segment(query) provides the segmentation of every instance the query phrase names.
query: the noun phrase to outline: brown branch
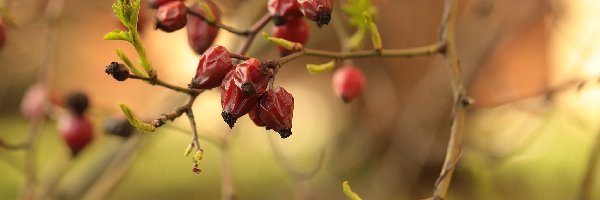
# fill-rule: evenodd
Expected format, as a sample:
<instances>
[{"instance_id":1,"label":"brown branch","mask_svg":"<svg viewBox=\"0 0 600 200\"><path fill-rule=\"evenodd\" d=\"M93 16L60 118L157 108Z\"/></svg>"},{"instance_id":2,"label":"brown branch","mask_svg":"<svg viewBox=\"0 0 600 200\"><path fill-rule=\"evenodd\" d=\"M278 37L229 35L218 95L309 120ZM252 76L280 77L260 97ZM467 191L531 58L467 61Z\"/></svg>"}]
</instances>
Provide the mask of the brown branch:
<instances>
[{"instance_id":1,"label":"brown branch","mask_svg":"<svg viewBox=\"0 0 600 200\"><path fill-rule=\"evenodd\" d=\"M293 179L298 180L306 180L311 178L315 176L320 169L321 169L324 162L325 153L325 149L322 149L317 162L314 167L310 170L306 172L302 172L295 167L295 165L290 162L282 152L281 148L280 150L275 143L274 137L270 137L270 135L266 134L269 139L270 146L274 153L276 159L282 166L287 173L291 175Z\"/></svg>"},{"instance_id":2,"label":"brown branch","mask_svg":"<svg viewBox=\"0 0 600 200\"><path fill-rule=\"evenodd\" d=\"M441 41L445 44L446 48L445 54L448 66L450 67L452 74L451 78L453 91L453 106L451 116L451 124L450 135L443 167L434 187L434 191L432 199L442 199L446 198L448 189L451 183L452 177L457 163L460 158L462 146L462 141L465 116L465 108L469 103L471 101L467 101L466 92L463 81L462 72L459 61L456 46L455 33L457 13L457 0L446 0L440 32Z\"/></svg>"},{"instance_id":3,"label":"brown branch","mask_svg":"<svg viewBox=\"0 0 600 200\"><path fill-rule=\"evenodd\" d=\"M25 141L21 143L13 144L6 143L5 141L1 140L0 141L0 148L3 148L9 150L21 150L29 148L30 144L28 141Z\"/></svg>"},{"instance_id":4,"label":"brown branch","mask_svg":"<svg viewBox=\"0 0 600 200\"><path fill-rule=\"evenodd\" d=\"M226 30L227 31L234 34L247 37L252 34L252 30L243 30L237 29L227 25L223 24L218 20L214 21L209 20L205 17L198 13L197 13L190 8L188 7L186 10L188 14L198 18L204 21L208 24L215 27Z\"/></svg>"},{"instance_id":5,"label":"brown branch","mask_svg":"<svg viewBox=\"0 0 600 200\"><path fill-rule=\"evenodd\" d=\"M189 112L187 111L192 109L191 108L196 99L197 95L191 95L186 104L181 106L177 108L173 111L168 113L164 113L158 118L149 123L153 126L157 128L162 126L167 123L166 122L175 120L179 117L184 113Z\"/></svg>"},{"instance_id":6,"label":"brown branch","mask_svg":"<svg viewBox=\"0 0 600 200\"><path fill-rule=\"evenodd\" d=\"M225 136L222 142L221 151L221 193L221 200L235 200L235 190L233 184L231 157L230 146L231 134Z\"/></svg>"},{"instance_id":7,"label":"brown branch","mask_svg":"<svg viewBox=\"0 0 600 200\"><path fill-rule=\"evenodd\" d=\"M150 84L155 85L163 86L164 87L175 91L180 92L186 93L192 95L197 95L205 91L206 90L185 88L173 85L163 81L157 78L157 76L151 77L146 77L138 76L133 74L129 74L129 78L143 80L148 81Z\"/></svg>"},{"instance_id":8,"label":"brown branch","mask_svg":"<svg viewBox=\"0 0 600 200\"><path fill-rule=\"evenodd\" d=\"M247 37L244 42L239 49L238 48L237 54L241 55L245 55L252 44L256 36L261 29L271 20L271 16L267 11L267 13L251 26L249 35L247 35Z\"/></svg>"}]
</instances>

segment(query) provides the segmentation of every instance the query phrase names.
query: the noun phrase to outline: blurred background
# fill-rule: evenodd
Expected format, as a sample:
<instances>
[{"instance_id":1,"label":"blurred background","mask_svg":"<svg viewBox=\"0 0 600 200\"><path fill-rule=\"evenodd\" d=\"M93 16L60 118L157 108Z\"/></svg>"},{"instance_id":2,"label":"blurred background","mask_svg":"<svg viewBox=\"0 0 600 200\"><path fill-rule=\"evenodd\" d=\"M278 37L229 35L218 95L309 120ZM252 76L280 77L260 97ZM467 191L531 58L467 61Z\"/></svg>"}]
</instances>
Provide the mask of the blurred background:
<instances>
[{"instance_id":1,"label":"blurred background","mask_svg":"<svg viewBox=\"0 0 600 200\"><path fill-rule=\"evenodd\" d=\"M241 118L231 131L221 118L220 95L217 89L203 93L193 106L200 134L218 141L202 139L204 158L199 176L192 173L190 158L181 155L190 140L188 120L183 117L151 134L134 133L133 137L125 138L106 134L102 127L105 119L122 115L117 104L126 103L143 119L153 119L185 103L187 96L137 80L118 82L104 73L105 66L118 59L114 48L122 48L131 59L137 58L134 49L123 41L102 41L103 34L120 27L111 9L112 0L65 0L61 8L50 8L59 0L3 0L15 24L6 26L7 41L0 53L0 139L8 143L17 143L27 140L32 124L19 110L21 100L27 88L37 82L39 73L46 67L50 75L48 86L51 96L61 96L73 90L85 91L90 98L95 141L73 159L57 130L56 121L49 119L43 125L35 148L36 196L41 199L221 199L222 171L229 162L236 199L345 199L341 186L342 180L348 180L355 191L365 199L422 199L430 196L443 163L448 138L451 101L450 73L442 56L411 58L359 59L354 62L366 75L368 82L366 90L358 100L346 105L332 93L331 72L315 75L306 72L305 63L327 63L327 59L304 57L287 64L278 75L276 84L284 87L295 96L293 135L282 141L275 132L256 127L246 116ZM600 89L597 84L600 71L600 2L596 0L461 0L459 4L457 39L459 53L470 95L476 102L468 109L463 150L449 193L449 199L577 199L600 126ZM436 0L372 0L378 8L377 20L385 48L406 48L431 44L437 41L443 2ZM199 56L188 47L186 32L182 30L170 34L152 29L154 10L145 9L142 39L160 79L185 87L194 75ZM28 172L25 168L26 150L0 149L0 199L22 199ZM223 23L240 28L248 27L266 12L265 0L215 0L222 11ZM334 19L331 25L319 28L311 21L308 48L338 51L340 46L332 24L347 22ZM275 47L258 37L247 55L261 59L271 59L279 56ZM215 43L234 50L244 39L221 30ZM49 8L57 12L57 20L53 24L46 19ZM600 199L600 185L592 188L594 199ZM223 137L229 145L218 145ZM354 29L344 25L350 34ZM270 32L270 24L263 30ZM591 180L600 179L596 174Z\"/></svg>"}]
</instances>

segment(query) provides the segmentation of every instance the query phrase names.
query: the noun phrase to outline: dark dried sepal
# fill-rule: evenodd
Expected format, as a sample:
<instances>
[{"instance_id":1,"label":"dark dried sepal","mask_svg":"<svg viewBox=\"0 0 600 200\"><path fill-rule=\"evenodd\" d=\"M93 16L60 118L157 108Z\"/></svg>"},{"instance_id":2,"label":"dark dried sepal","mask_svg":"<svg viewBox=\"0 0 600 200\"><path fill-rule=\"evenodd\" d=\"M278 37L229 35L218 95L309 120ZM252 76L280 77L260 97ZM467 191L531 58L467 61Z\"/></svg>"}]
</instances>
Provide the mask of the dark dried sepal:
<instances>
[{"instance_id":1,"label":"dark dried sepal","mask_svg":"<svg viewBox=\"0 0 600 200\"><path fill-rule=\"evenodd\" d=\"M231 128L233 128L235 123L236 123L237 119L230 113L226 112L222 112L221 114L224 120L228 125Z\"/></svg>"},{"instance_id":2,"label":"dark dried sepal","mask_svg":"<svg viewBox=\"0 0 600 200\"><path fill-rule=\"evenodd\" d=\"M105 71L107 74L112 75L112 77L118 81L122 81L126 80L129 76L129 71L127 67L123 64L116 62L111 62L107 67L106 65Z\"/></svg>"},{"instance_id":3,"label":"dark dried sepal","mask_svg":"<svg viewBox=\"0 0 600 200\"><path fill-rule=\"evenodd\" d=\"M278 132L280 135L282 139L288 138L288 137L292 135L292 133L291 128L287 129L283 129L278 131Z\"/></svg>"},{"instance_id":4,"label":"dark dried sepal","mask_svg":"<svg viewBox=\"0 0 600 200\"><path fill-rule=\"evenodd\" d=\"M324 11L320 11L317 15L317 24L320 28L323 25L328 25L331 19L331 12Z\"/></svg>"}]
</instances>

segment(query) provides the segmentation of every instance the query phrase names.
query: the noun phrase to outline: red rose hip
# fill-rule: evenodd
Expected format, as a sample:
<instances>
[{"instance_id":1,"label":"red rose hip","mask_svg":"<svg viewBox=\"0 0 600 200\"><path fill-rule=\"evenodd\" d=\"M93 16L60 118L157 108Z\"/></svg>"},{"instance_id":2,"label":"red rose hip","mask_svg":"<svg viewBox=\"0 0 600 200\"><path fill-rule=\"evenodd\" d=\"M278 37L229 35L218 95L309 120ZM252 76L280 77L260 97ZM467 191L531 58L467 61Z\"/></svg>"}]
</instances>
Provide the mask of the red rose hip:
<instances>
[{"instance_id":1,"label":"red rose hip","mask_svg":"<svg viewBox=\"0 0 600 200\"><path fill-rule=\"evenodd\" d=\"M260 119L265 123L266 127L272 129L280 134L281 138L285 138L289 137L293 133L291 132L294 104L294 100L293 96L282 87L276 87L266 93L260 100L258 111L259 109Z\"/></svg>"},{"instance_id":2,"label":"red rose hip","mask_svg":"<svg viewBox=\"0 0 600 200\"><path fill-rule=\"evenodd\" d=\"M186 25L187 21L187 17L186 6L182 1L172 1L160 6L156 14L156 28L162 30L166 32L172 32L178 30L182 28Z\"/></svg>"},{"instance_id":3,"label":"red rose hip","mask_svg":"<svg viewBox=\"0 0 600 200\"><path fill-rule=\"evenodd\" d=\"M266 126L265 124L260 117L260 114L259 107L257 104L248 114L249 118L253 121L255 125L259 127L263 127Z\"/></svg>"},{"instance_id":4,"label":"red rose hip","mask_svg":"<svg viewBox=\"0 0 600 200\"><path fill-rule=\"evenodd\" d=\"M225 47L219 46L212 46L204 52L200 59L197 69L196 74L191 83L191 88L204 89L208 89L220 86L227 73L233 69L233 65L228 51Z\"/></svg>"},{"instance_id":5,"label":"red rose hip","mask_svg":"<svg viewBox=\"0 0 600 200\"><path fill-rule=\"evenodd\" d=\"M187 22L187 26L188 42L190 46L196 54L201 54L205 51L211 46L218 34L219 28L210 25L206 22L196 16L191 15ZM195 13L197 13L207 19L207 15L202 7L203 4L207 5L210 9L215 19L210 19L208 20L220 21L220 11L215 3L209 0L204 0L192 4L190 9Z\"/></svg>"},{"instance_id":6,"label":"red rose hip","mask_svg":"<svg viewBox=\"0 0 600 200\"><path fill-rule=\"evenodd\" d=\"M20 107L21 109L21 113L28 118L33 119L40 119L44 117L45 111L44 102L48 95L47 88L41 84L38 83L29 87L22 98Z\"/></svg>"},{"instance_id":7,"label":"red rose hip","mask_svg":"<svg viewBox=\"0 0 600 200\"><path fill-rule=\"evenodd\" d=\"M231 128L233 127L238 118L249 112L257 103L261 94L266 92L271 73L265 73L261 68L261 63L256 59L252 58L237 65L236 68L228 73L222 83L221 88L221 94L222 116L224 120L229 126Z\"/></svg>"},{"instance_id":8,"label":"red rose hip","mask_svg":"<svg viewBox=\"0 0 600 200\"><path fill-rule=\"evenodd\" d=\"M4 45L6 41L6 34L5 29L6 29L3 18L0 18L0 47L1 49Z\"/></svg>"},{"instance_id":9,"label":"red rose hip","mask_svg":"<svg viewBox=\"0 0 600 200\"><path fill-rule=\"evenodd\" d=\"M154 9L158 8L163 5L170 2L177 1L185 1L183 0L150 0L148 3L149 7Z\"/></svg>"},{"instance_id":10,"label":"red rose hip","mask_svg":"<svg viewBox=\"0 0 600 200\"><path fill-rule=\"evenodd\" d=\"M280 26L273 26L272 33L274 37L282 38L290 41L300 43L305 46L309 36L309 30L308 26L305 21L301 18L296 19L292 19L287 21L284 25ZM292 53L292 51L286 49L278 46L278 49L282 57Z\"/></svg>"},{"instance_id":11,"label":"red rose hip","mask_svg":"<svg viewBox=\"0 0 600 200\"><path fill-rule=\"evenodd\" d=\"M58 129L65 142L69 147L73 156L75 156L83 149L92 141L94 137L93 132L93 128L92 124L86 116L82 115L81 116L77 115L70 114L59 119L58 125Z\"/></svg>"},{"instance_id":12,"label":"red rose hip","mask_svg":"<svg viewBox=\"0 0 600 200\"><path fill-rule=\"evenodd\" d=\"M298 2L295 0L269 0L267 4L267 8L269 13L271 14L273 21L276 26L280 26L284 24L285 24L287 19L292 19L299 18L303 16L302 12L299 10L298 6Z\"/></svg>"},{"instance_id":13,"label":"red rose hip","mask_svg":"<svg viewBox=\"0 0 600 200\"><path fill-rule=\"evenodd\" d=\"M299 8L304 15L311 20L315 21L319 27L323 25L327 25L331 19L331 13L333 8L333 4L332 0L297 0Z\"/></svg>"},{"instance_id":14,"label":"red rose hip","mask_svg":"<svg viewBox=\"0 0 600 200\"><path fill-rule=\"evenodd\" d=\"M363 72L357 68L351 65L348 65L336 70L333 76L332 83L335 94L340 97L346 103L351 101L361 94L364 89L366 82Z\"/></svg>"}]
</instances>

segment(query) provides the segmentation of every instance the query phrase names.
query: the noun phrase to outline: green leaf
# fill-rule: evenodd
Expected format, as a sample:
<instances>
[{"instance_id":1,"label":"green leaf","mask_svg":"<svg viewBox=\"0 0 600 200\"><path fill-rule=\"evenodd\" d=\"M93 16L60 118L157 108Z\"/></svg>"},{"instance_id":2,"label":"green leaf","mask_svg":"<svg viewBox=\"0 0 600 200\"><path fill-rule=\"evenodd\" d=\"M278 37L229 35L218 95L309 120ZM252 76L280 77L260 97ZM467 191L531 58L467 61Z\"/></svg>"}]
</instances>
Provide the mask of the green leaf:
<instances>
[{"instance_id":1,"label":"green leaf","mask_svg":"<svg viewBox=\"0 0 600 200\"><path fill-rule=\"evenodd\" d=\"M382 49L382 40L377 26L373 20L366 11L364 14L363 12L364 19L368 26L368 28L370 32L372 42L375 49L380 50Z\"/></svg>"},{"instance_id":2,"label":"green leaf","mask_svg":"<svg viewBox=\"0 0 600 200\"><path fill-rule=\"evenodd\" d=\"M354 192L352 190L348 182L349 181L344 181L343 184L343 191L347 197L351 200L362 200L360 196Z\"/></svg>"},{"instance_id":3,"label":"green leaf","mask_svg":"<svg viewBox=\"0 0 600 200\"><path fill-rule=\"evenodd\" d=\"M312 74L312 75L324 72L329 71L335 68L336 64L334 60L331 61L323 64L307 64L306 67L310 74Z\"/></svg>"},{"instance_id":4,"label":"green leaf","mask_svg":"<svg viewBox=\"0 0 600 200\"><path fill-rule=\"evenodd\" d=\"M137 17L139 13L140 5L140 0L118 0L117 2L112 4L113 11L116 15L123 25L131 30L136 30L137 26Z\"/></svg>"},{"instance_id":5,"label":"green leaf","mask_svg":"<svg viewBox=\"0 0 600 200\"><path fill-rule=\"evenodd\" d=\"M293 42L290 41L285 39L273 37L269 36L267 33L263 32L262 33L263 36L267 41L284 48L288 50L294 51L302 49L302 44Z\"/></svg>"},{"instance_id":6,"label":"green leaf","mask_svg":"<svg viewBox=\"0 0 600 200\"><path fill-rule=\"evenodd\" d=\"M366 27L361 27L357 29L357 30L348 40L349 47L352 49L358 49L362 48L363 40L366 35Z\"/></svg>"},{"instance_id":7,"label":"green leaf","mask_svg":"<svg viewBox=\"0 0 600 200\"><path fill-rule=\"evenodd\" d=\"M130 124L136 128L141 131L148 132L154 132L156 128L153 125L149 124L143 122L133 114L132 110L124 104L120 104L120 108L127 118Z\"/></svg>"},{"instance_id":8,"label":"green leaf","mask_svg":"<svg viewBox=\"0 0 600 200\"><path fill-rule=\"evenodd\" d=\"M118 56L125 64L133 74L138 76L147 77L147 75L142 71L135 67L130 60L124 53L121 49L117 48L116 51L116 53Z\"/></svg>"},{"instance_id":9,"label":"green leaf","mask_svg":"<svg viewBox=\"0 0 600 200\"><path fill-rule=\"evenodd\" d=\"M371 0L348 0L346 4L345 4L342 9L348 15L349 24L357 28L357 32L350 38L350 47L353 49L361 48L363 39L366 35L365 33L368 28L369 24L365 21L364 12L371 18L375 18L377 13L377 9L373 4L372 6Z\"/></svg>"},{"instance_id":10,"label":"green leaf","mask_svg":"<svg viewBox=\"0 0 600 200\"><path fill-rule=\"evenodd\" d=\"M119 30L114 30L114 31L106 33L103 37L104 40L119 40L130 41L130 38L128 32L123 31Z\"/></svg>"},{"instance_id":11,"label":"green leaf","mask_svg":"<svg viewBox=\"0 0 600 200\"><path fill-rule=\"evenodd\" d=\"M193 142L192 144L191 142L186 148L184 154L184 156L188 156L191 152L194 146Z\"/></svg>"}]
</instances>

